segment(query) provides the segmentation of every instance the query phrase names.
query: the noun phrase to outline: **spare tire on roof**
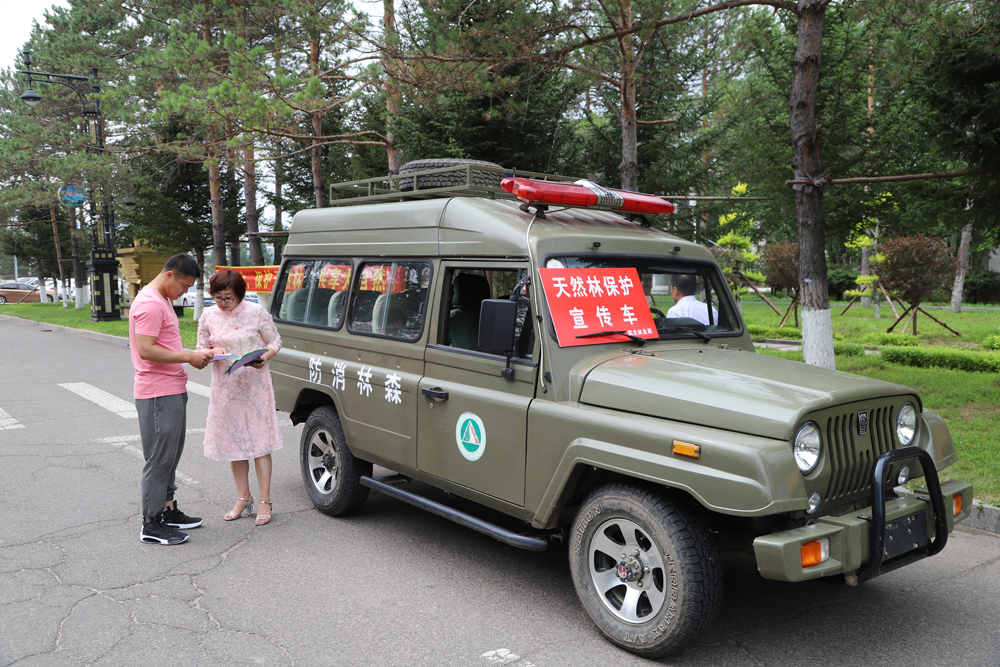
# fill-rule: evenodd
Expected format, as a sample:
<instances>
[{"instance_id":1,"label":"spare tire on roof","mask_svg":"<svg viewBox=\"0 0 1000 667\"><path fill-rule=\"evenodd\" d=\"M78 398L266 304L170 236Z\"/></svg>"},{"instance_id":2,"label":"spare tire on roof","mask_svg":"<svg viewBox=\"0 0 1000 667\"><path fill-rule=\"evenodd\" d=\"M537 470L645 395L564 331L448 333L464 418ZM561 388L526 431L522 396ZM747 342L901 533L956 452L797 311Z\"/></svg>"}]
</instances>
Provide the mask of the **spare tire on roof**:
<instances>
[{"instance_id":1,"label":"spare tire on roof","mask_svg":"<svg viewBox=\"0 0 1000 667\"><path fill-rule=\"evenodd\" d=\"M492 162L461 159L439 158L410 161L400 168L400 175L448 167L464 167L468 165L491 167L502 170L501 166ZM465 186L467 182L466 169L456 169L455 171L438 173L419 177L419 189L425 189L443 187ZM498 188L505 173L473 169L472 174L472 186ZM412 191L414 187L413 178L401 178L398 182L400 191Z\"/></svg>"}]
</instances>

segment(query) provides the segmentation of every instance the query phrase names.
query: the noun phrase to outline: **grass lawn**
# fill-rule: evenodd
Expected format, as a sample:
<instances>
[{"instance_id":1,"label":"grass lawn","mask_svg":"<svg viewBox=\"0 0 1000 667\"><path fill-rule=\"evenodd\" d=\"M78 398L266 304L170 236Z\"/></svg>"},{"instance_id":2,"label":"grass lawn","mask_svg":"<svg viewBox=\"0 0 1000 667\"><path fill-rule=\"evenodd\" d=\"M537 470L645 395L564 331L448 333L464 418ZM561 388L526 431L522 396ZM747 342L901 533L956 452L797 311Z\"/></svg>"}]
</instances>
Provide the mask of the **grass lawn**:
<instances>
[{"instance_id":1,"label":"grass lawn","mask_svg":"<svg viewBox=\"0 0 1000 667\"><path fill-rule=\"evenodd\" d=\"M44 304L40 303L24 304L8 304L0 305L0 314L56 325L93 331L128 338L128 324L125 318L118 322L92 322L90 307L78 311L72 307L64 308L59 304ZM181 337L184 347L192 350L196 347L197 331L197 322L190 319L191 308L185 310L185 318L179 320Z\"/></svg>"},{"instance_id":2,"label":"grass lawn","mask_svg":"<svg viewBox=\"0 0 1000 667\"><path fill-rule=\"evenodd\" d=\"M959 454L959 461L941 474L942 480L952 478L973 482L977 499L1000 506L1000 375L931 368L918 368L883 362L876 356L837 358L837 369L912 387L918 391L926 407L937 410L947 422ZM932 314L963 334L958 338L920 314L918 322L918 337L921 345L944 345L974 349L986 336L998 333L1000 311L966 311L954 315L947 310L930 310ZM89 309L77 310L54 304L7 304L0 307L0 313L37 321L128 337L127 322L91 322ZM839 314L845 304L833 306L833 329L844 341L863 342L866 335L873 332L884 332L894 320L888 307L882 307L882 319L874 320L873 309L862 309L856 304L843 317ZM775 327L781 320L768 306L746 303L742 310L747 323ZM189 308L180 323L182 339L187 349L195 349L197 323L190 320ZM802 362L802 352L764 351L768 354ZM657 304L669 308L670 303Z\"/></svg>"}]
</instances>

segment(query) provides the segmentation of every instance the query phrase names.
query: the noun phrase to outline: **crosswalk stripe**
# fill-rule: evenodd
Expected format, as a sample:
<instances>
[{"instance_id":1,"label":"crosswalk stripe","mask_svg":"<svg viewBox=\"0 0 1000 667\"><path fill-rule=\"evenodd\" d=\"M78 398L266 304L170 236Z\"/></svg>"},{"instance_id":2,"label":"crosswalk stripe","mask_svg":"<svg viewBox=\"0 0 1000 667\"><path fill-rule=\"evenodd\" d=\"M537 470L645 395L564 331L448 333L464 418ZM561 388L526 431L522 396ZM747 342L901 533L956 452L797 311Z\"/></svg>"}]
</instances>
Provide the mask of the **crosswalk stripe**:
<instances>
[{"instance_id":1,"label":"crosswalk stripe","mask_svg":"<svg viewBox=\"0 0 1000 667\"><path fill-rule=\"evenodd\" d=\"M4 411L5 410L0 409L0 430L8 430L20 428L24 428L24 425L20 423L9 414Z\"/></svg>"},{"instance_id":2,"label":"crosswalk stripe","mask_svg":"<svg viewBox=\"0 0 1000 667\"><path fill-rule=\"evenodd\" d=\"M137 419L138 415L134 404L119 398L87 383L64 383L60 386L105 409L127 419Z\"/></svg>"},{"instance_id":3,"label":"crosswalk stripe","mask_svg":"<svg viewBox=\"0 0 1000 667\"><path fill-rule=\"evenodd\" d=\"M210 397L210 387L193 382L189 380L186 386L188 392L200 395L206 397Z\"/></svg>"}]
</instances>

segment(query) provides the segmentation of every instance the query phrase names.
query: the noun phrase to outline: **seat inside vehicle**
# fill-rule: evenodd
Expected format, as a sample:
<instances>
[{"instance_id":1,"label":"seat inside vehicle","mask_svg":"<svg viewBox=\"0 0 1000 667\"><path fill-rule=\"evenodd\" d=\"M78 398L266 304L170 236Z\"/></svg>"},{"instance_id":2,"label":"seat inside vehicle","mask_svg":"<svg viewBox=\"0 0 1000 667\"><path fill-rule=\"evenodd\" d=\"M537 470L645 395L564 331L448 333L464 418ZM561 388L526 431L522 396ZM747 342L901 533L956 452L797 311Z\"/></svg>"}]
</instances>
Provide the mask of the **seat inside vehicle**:
<instances>
[{"instance_id":1,"label":"seat inside vehicle","mask_svg":"<svg viewBox=\"0 0 1000 667\"><path fill-rule=\"evenodd\" d=\"M491 297L491 288L485 276L466 273L457 273L452 286L452 308L449 318L448 331L449 345L460 348L477 351L482 351L478 344L480 310L482 301Z\"/></svg>"}]
</instances>

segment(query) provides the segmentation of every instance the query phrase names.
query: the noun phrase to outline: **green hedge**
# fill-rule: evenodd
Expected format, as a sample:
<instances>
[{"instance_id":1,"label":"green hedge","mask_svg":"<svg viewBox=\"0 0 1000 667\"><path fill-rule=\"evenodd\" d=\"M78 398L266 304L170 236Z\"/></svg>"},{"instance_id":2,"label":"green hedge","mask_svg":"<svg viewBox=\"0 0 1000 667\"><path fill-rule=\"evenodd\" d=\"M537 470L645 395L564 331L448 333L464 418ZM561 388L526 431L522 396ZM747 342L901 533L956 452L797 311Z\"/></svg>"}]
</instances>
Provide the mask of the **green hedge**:
<instances>
[{"instance_id":1,"label":"green hedge","mask_svg":"<svg viewBox=\"0 0 1000 667\"><path fill-rule=\"evenodd\" d=\"M855 357L865 355L865 346L857 343L841 342L835 342L834 347L835 357Z\"/></svg>"},{"instance_id":2,"label":"green hedge","mask_svg":"<svg viewBox=\"0 0 1000 667\"><path fill-rule=\"evenodd\" d=\"M873 345L884 346L893 346L902 347L917 346L920 340L915 336L907 334L878 332L873 332L864 337L865 342Z\"/></svg>"},{"instance_id":3,"label":"green hedge","mask_svg":"<svg viewBox=\"0 0 1000 667\"><path fill-rule=\"evenodd\" d=\"M886 347L881 349L881 358L888 362L917 367L932 367L977 372L988 372L995 373L1000 372L1000 354L992 352L977 352L938 347Z\"/></svg>"},{"instance_id":4,"label":"green hedge","mask_svg":"<svg viewBox=\"0 0 1000 667\"><path fill-rule=\"evenodd\" d=\"M982 343L982 347L989 350L1000 350L1000 335L992 335L985 338Z\"/></svg>"}]
</instances>

